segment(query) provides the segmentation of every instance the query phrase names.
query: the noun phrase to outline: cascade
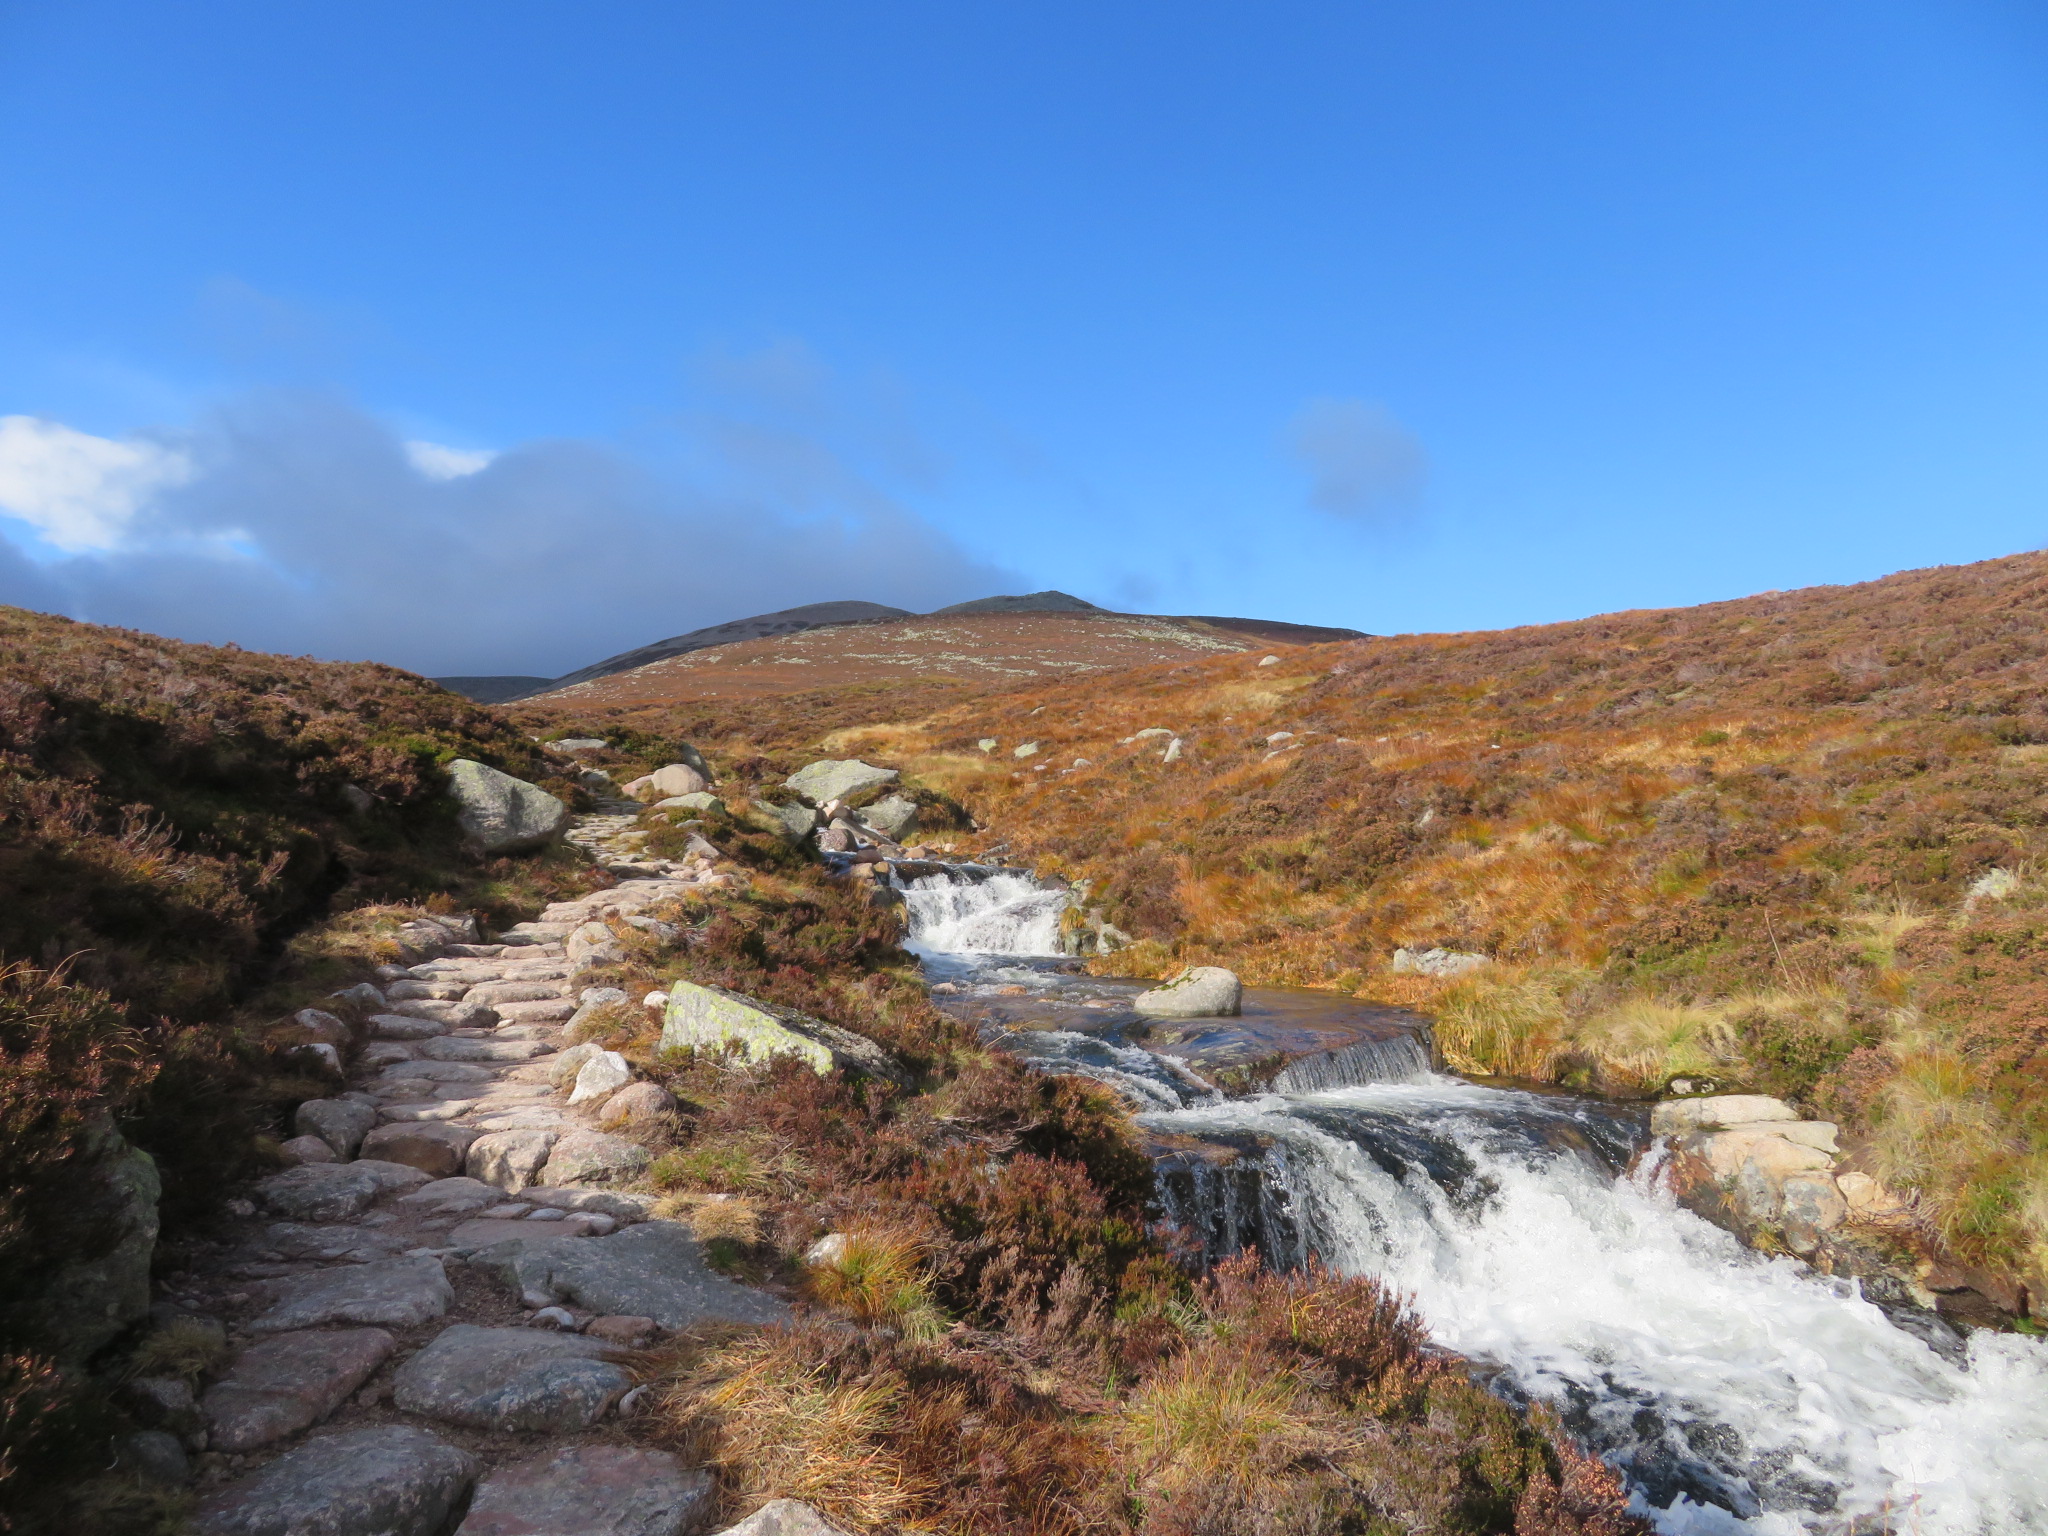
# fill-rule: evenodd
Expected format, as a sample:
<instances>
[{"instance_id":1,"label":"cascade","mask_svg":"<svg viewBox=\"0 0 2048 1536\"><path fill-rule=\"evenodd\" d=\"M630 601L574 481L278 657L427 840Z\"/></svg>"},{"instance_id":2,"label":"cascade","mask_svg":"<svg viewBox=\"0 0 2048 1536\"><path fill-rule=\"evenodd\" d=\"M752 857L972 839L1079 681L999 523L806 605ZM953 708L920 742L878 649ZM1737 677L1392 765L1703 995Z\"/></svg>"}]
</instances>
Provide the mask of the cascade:
<instances>
[{"instance_id":1,"label":"cascade","mask_svg":"<svg viewBox=\"0 0 2048 1536\"><path fill-rule=\"evenodd\" d=\"M976 871L980 878L961 879L948 872L920 875L907 881L891 876L906 905L909 932L908 947L915 953L994 954L1022 956L1055 956L1063 953L1060 943L1060 916L1073 901L1066 889L1048 889L1028 874L1008 870Z\"/></svg>"},{"instance_id":2,"label":"cascade","mask_svg":"<svg viewBox=\"0 0 2048 1536\"><path fill-rule=\"evenodd\" d=\"M1410 1299L1437 1341L1473 1361L1503 1395L1544 1404L1629 1479L1635 1505L1666 1536L2040 1536L2048 1527L2048 1345L2012 1335L1959 1335L1930 1314L1881 1310L1848 1281L1822 1276L1792 1258L1764 1256L1679 1206L1662 1182L1641 1111L1574 1096L1485 1087L1432 1073L1425 1043L1410 1034L1295 1058L1256 1097L1228 1099L1182 1063L1087 1032L1034 1026L990 1030L991 1041L1051 1071L1093 1077L1125 1096L1154 1147L1157 1194L1165 1217L1211 1261L1252 1246L1283 1267L1318 1257L1343 1273L1373 1275ZM971 879L927 874L903 884L913 947L933 970L1002 993L1055 989L1043 958L1060 955L1059 916L1070 898L1018 873L977 871Z\"/></svg>"}]
</instances>

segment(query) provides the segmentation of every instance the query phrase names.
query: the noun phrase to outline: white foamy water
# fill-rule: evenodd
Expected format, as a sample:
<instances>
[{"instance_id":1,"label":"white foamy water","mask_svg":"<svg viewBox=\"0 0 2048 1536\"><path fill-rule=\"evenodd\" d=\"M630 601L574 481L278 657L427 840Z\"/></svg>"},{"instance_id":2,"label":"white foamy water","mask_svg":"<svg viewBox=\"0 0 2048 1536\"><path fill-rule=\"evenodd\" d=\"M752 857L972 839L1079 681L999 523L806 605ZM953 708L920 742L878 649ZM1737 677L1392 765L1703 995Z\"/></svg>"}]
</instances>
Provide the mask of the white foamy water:
<instances>
[{"instance_id":1,"label":"white foamy water","mask_svg":"<svg viewBox=\"0 0 2048 1536\"><path fill-rule=\"evenodd\" d=\"M1665 1533L1914 1533L1918 1536L2040 1536L2048 1531L2048 1348L2035 1340L1978 1333L1945 1354L1895 1325L1851 1285L1757 1253L1679 1206L1647 1176L1617 1178L1574 1130L1560 1101L1435 1078L1144 1114L1146 1125L1204 1136L1272 1138L1262 1171L1302 1242L1344 1272L1376 1275L1411 1296L1437 1340L1467 1356L1505 1368L1517 1390L1555 1405L1572 1428L1630 1477L1641 1507Z\"/></svg>"},{"instance_id":2,"label":"white foamy water","mask_svg":"<svg viewBox=\"0 0 2048 1536\"><path fill-rule=\"evenodd\" d=\"M958 880L942 874L921 876L902 886L908 920L907 947L917 953L1053 956L1060 955L1060 916L1072 900L1065 890L1046 890L1027 874L1000 873L981 880Z\"/></svg>"}]
</instances>

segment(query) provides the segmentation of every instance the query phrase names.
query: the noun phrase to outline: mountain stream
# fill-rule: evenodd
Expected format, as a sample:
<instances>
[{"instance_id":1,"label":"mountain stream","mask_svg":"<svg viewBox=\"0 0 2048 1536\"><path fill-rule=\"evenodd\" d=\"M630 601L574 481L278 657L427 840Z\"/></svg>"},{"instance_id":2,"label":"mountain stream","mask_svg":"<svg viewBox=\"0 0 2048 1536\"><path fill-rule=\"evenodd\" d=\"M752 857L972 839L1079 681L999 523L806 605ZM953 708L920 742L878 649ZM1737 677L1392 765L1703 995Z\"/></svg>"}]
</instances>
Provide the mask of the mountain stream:
<instances>
[{"instance_id":1,"label":"mountain stream","mask_svg":"<svg viewBox=\"0 0 2048 1536\"><path fill-rule=\"evenodd\" d=\"M1957 1333L1930 1313L1878 1307L1849 1282L1756 1251L1677 1204L1658 1179L1662 1158L1641 1109L1568 1094L1485 1086L1432 1070L1426 1020L1326 993L1248 988L1240 1019L1144 1021L1129 1005L1143 984L1087 976L1060 952L1060 918L1071 897L1016 870L963 869L896 881L937 1001L1044 1071L1093 1077L1123 1095L1152 1146L1163 1216L1211 1261L1251 1245L1282 1266L1317 1256L1344 1273L1373 1275L1409 1297L1440 1343L1464 1356L1506 1397L1545 1402L1630 1481L1636 1507L1670 1536L1742 1532L1773 1536L2040 1536L2048 1531L2048 1344L2011 1334Z\"/></svg>"}]
</instances>

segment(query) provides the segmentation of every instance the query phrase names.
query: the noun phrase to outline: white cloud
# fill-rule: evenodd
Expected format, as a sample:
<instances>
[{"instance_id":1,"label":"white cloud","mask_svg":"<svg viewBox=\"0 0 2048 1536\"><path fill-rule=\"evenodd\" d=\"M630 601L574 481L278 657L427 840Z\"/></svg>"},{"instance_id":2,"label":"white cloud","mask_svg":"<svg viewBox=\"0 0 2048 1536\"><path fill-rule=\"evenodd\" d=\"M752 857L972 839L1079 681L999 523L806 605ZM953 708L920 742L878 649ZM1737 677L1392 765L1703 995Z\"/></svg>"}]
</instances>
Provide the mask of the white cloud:
<instances>
[{"instance_id":1,"label":"white cloud","mask_svg":"<svg viewBox=\"0 0 2048 1536\"><path fill-rule=\"evenodd\" d=\"M24 415L0 416L0 510L33 526L47 543L70 553L116 549L144 504L158 491L188 482L196 471L188 455L153 442L134 440L123 442L91 435L58 423Z\"/></svg>"},{"instance_id":2,"label":"white cloud","mask_svg":"<svg viewBox=\"0 0 2048 1536\"><path fill-rule=\"evenodd\" d=\"M430 479L442 481L460 478L480 471L498 456L493 450L465 450L421 440L412 440L404 444L406 456L415 469Z\"/></svg>"},{"instance_id":3,"label":"white cloud","mask_svg":"<svg viewBox=\"0 0 2048 1536\"><path fill-rule=\"evenodd\" d=\"M1310 501L1316 508L1339 518L1373 522L1405 510L1419 497L1428 473L1427 457L1419 440L1381 405L1357 398L1323 398L1310 399L1292 423L1289 446L1311 474Z\"/></svg>"}]
</instances>

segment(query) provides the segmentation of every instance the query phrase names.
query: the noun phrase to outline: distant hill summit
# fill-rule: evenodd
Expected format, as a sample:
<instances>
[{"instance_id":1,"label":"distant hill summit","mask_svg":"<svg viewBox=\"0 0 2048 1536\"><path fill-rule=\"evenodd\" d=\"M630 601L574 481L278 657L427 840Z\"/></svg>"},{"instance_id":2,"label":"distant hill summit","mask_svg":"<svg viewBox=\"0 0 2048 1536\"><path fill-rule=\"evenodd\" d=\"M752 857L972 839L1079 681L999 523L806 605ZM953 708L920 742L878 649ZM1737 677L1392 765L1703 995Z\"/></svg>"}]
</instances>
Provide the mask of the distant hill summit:
<instances>
[{"instance_id":1,"label":"distant hill summit","mask_svg":"<svg viewBox=\"0 0 2048 1536\"><path fill-rule=\"evenodd\" d=\"M1041 615L1099 619L1142 618L1163 626L1195 626L1212 637L1219 632L1262 643L1309 644L1368 637L1362 631L1265 620L1213 617L1187 618L1123 615L1054 589L1029 594L997 595L943 607L923 616L892 606L856 600L822 602L731 621L699 629L620 653L555 679L505 675L434 678L440 685L483 704L509 703L627 673L694 652L784 637L828 627L875 624L909 619Z\"/></svg>"},{"instance_id":2,"label":"distant hill summit","mask_svg":"<svg viewBox=\"0 0 2048 1536\"><path fill-rule=\"evenodd\" d=\"M508 702L553 685L553 679L516 675L438 677L429 679L443 688L480 703L492 704Z\"/></svg>"},{"instance_id":3,"label":"distant hill summit","mask_svg":"<svg viewBox=\"0 0 2048 1536\"><path fill-rule=\"evenodd\" d=\"M1073 613L1103 613L1109 611L1054 589L1026 595L993 596L952 605L932 611L931 617L989 613L1060 612Z\"/></svg>"},{"instance_id":4,"label":"distant hill summit","mask_svg":"<svg viewBox=\"0 0 2048 1536\"><path fill-rule=\"evenodd\" d=\"M546 687L559 687L627 671L670 657L719 645L755 640L821 627L916 616L909 610L858 600L839 600L810 604L718 624L659 641L605 659L542 685Z\"/></svg>"}]
</instances>

